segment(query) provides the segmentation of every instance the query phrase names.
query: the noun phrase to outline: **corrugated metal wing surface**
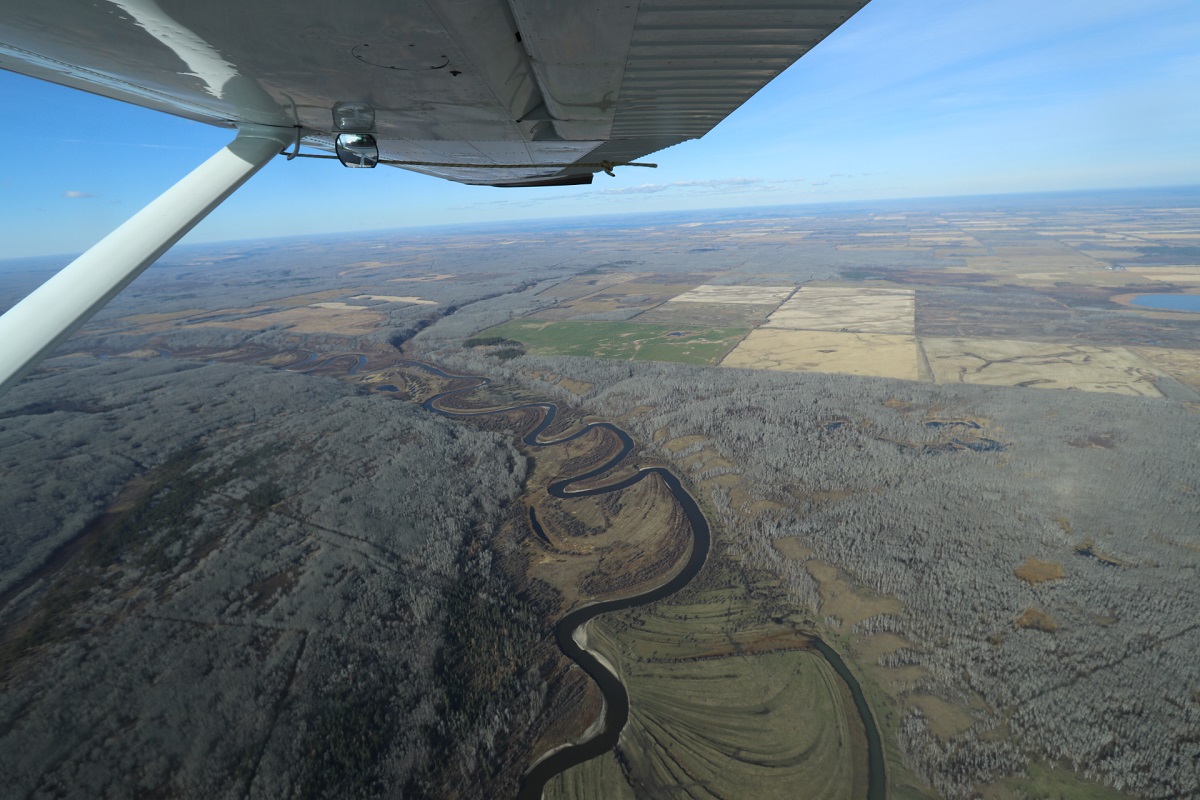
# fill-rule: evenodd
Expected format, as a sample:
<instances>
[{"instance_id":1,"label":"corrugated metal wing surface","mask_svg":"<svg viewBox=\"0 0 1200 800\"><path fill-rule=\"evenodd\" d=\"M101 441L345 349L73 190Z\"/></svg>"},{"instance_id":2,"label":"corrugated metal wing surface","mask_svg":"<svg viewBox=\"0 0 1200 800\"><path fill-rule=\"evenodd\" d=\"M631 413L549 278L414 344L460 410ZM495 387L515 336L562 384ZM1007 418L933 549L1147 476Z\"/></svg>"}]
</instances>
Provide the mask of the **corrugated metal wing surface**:
<instances>
[{"instance_id":1,"label":"corrugated metal wing surface","mask_svg":"<svg viewBox=\"0 0 1200 800\"><path fill-rule=\"evenodd\" d=\"M643 0L638 12L611 131L611 138L666 137L683 140L702 136L864 6L867 0L830 0L826 2L733 2L729 0Z\"/></svg>"},{"instance_id":2,"label":"corrugated metal wing surface","mask_svg":"<svg viewBox=\"0 0 1200 800\"><path fill-rule=\"evenodd\" d=\"M260 124L303 127L306 142L330 148L333 137L331 110L338 101L364 102L375 108L375 132L383 155L417 171L467 183L508 183L592 174L601 162L626 162L704 134L866 4L866 0L346 0L205 0L4 0L0 16L0 67L216 125Z\"/></svg>"}]
</instances>

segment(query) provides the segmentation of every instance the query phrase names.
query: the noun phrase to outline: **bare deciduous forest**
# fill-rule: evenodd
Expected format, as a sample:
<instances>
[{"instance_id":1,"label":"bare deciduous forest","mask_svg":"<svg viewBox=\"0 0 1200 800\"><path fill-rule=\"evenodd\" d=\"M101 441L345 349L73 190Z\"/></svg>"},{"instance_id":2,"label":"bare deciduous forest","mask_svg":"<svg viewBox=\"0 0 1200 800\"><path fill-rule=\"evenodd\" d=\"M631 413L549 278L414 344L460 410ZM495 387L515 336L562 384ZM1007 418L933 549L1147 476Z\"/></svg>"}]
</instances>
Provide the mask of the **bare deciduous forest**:
<instances>
[{"instance_id":1,"label":"bare deciduous forest","mask_svg":"<svg viewBox=\"0 0 1200 800\"><path fill-rule=\"evenodd\" d=\"M131 796L160 793L200 797L315 797L458 793L462 786L515 785L525 754L511 749L538 720L544 686L536 654L547 646L540 624L550 599L529 594L502 569L490 543L524 481L525 460L499 435L480 432L333 380L247 367L155 360L111 360L83 364L76 358L69 373L34 378L3 399L0 426L4 473L5 590L0 742L7 790L17 796ZM63 547L76 550L62 565L52 555Z\"/></svg>"},{"instance_id":2,"label":"bare deciduous forest","mask_svg":"<svg viewBox=\"0 0 1200 800\"><path fill-rule=\"evenodd\" d=\"M878 659L883 668L920 667L912 689L977 708L967 728L948 737L934 735L920 711L911 711L900 729L906 761L946 797L971 797L978 782L1023 770L1031 756L1058 760L1137 796L1171 798L1197 791L1194 734L1199 728L1200 581L1196 522L1200 517L1200 420L1183 406L1139 398L964 386L949 387L816 373L797 375L604 360L523 358L507 369L467 351L454 361L462 370L490 370L622 421L644 442L701 436L691 453L711 446L736 467L693 464L694 481L740 472L752 498L774 501L772 509L749 514L717 486L711 493L729 536L728 553L778 575L789 596L818 619L821 603L815 578L774 544L789 536L872 592L902 600L903 613L867 617L856 624L856 633L895 633L908 643ZM1028 558L1061 566L1063 578L1032 584L1015 573ZM595 386L580 399L558 387L558 375ZM678 463L690 451L660 452ZM825 619L836 632L842 621Z\"/></svg>"}]
</instances>

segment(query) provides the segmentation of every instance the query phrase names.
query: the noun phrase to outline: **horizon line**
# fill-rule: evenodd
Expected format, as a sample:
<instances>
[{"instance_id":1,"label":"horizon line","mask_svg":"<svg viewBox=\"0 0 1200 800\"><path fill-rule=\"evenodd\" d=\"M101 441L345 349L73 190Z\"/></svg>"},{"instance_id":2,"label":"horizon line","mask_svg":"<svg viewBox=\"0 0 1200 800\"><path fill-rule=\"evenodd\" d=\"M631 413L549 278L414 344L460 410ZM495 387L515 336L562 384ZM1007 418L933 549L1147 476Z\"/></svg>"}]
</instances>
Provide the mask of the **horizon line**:
<instances>
[{"instance_id":1,"label":"horizon line","mask_svg":"<svg viewBox=\"0 0 1200 800\"><path fill-rule=\"evenodd\" d=\"M1051 196L1083 196L1135 192L1174 192L1192 190L1200 192L1200 184L1183 184L1076 189L1037 190L1008 192L872 198L868 199L810 201L695 209L682 208L646 211L521 218L498 220L399 226L383 228L351 229L316 233L271 235L233 239L215 239L174 245L160 257L160 261L179 249L225 246L256 242L309 239L355 235L380 235L397 231L448 231L458 229L485 228L517 224L524 226L550 222L558 226L573 220L599 220L638 217L654 217L687 213L704 214L742 213L772 209L803 208L827 208L889 203L988 200L1003 198L1027 198ZM0 271L9 271L4 267L15 262L75 258L85 251L70 253L51 253L0 258Z\"/></svg>"}]
</instances>

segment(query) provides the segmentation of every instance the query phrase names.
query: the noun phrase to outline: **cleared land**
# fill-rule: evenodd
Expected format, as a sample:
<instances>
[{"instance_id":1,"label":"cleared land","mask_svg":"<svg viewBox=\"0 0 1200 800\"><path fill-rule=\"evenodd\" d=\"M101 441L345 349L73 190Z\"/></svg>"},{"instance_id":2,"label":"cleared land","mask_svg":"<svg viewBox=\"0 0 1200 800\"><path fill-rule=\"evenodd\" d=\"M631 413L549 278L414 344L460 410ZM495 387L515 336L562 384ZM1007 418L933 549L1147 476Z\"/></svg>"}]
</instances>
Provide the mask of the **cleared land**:
<instances>
[{"instance_id":1,"label":"cleared land","mask_svg":"<svg viewBox=\"0 0 1200 800\"><path fill-rule=\"evenodd\" d=\"M620 298L630 303L636 300L654 304L660 303L691 290L711 275L699 275L693 276L683 275L644 275L588 296L591 301L606 298Z\"/></svg>"},{"instance_id":2,"label":"cleared land","mask_svg":"<svg viewBox=\"0 0 1200 800\"><path fill-rule=\"evenodd\" d=\"M401 303L427 305L437 305L436 301L430 300L415 296L370 295L356 295L351 299L360 300L366 300Z\"/></svg>"},{"instance_id":3,"label":"cleared land","mask_svg":"<svg viewBox=\"0 0 1200 800\"><path fill-rule=\"evenodd\" d=\"M607 321L625 319L658 306L680 292L684 292L702 280L709 279L709 275L681 275L667 276L637 273L579 276L545 290L540 296L560 301L556 307L539 311L539 317L545 319L593 321L598 320Z\"/></svg>"},{"instance_id":4,"label":"cleared land","mask_svg":"<svg viewBox=\"0 0 1200 800\"><path fill-rule=\"evenodd\" d=\"M668 303L708 303L756 305L782 302L794 291L794 287L786 286L720 285L705 284L670 299Z\"/></svg>"},{"instance_id":5,"label":"cleared land","mask_svg":"<svg viewBox=\"0 0 1200 800\"><path fill-rule=\"evenodd\" d=\"M616 284L630 281L636 279L637 275L633 273L609 273L601 275L578 276L557 284L541 292L539 296L564 300L571 300L589 295Z\"/></svg>"},{"instance_id":6,"label":"cleared land","mask_svg":"<svg viewBox=\"0 0 1200 800\"><path fill-rule=\"evenodd\" d=\"M1128 348L991 339L969 339L926 337L923 342L930 366L938 383L965 383L1007 386L1070 389L1151 397L1162 397L1153 382L1164 375Z\"/></svg>"},{"instance_id":7,"label":"cleared land","mask_svg":"<svg viewBox=\"0 0 1200 800\"><path fill-rule=\"evenodd\" d=\"M796 330L841 331L880 333L912 334L915 329L915 292L911 290L893 289L869 289L858 287L804 287L772 314L763 327Z\"/></svg>"},{"instance_id":8,"label":"cleared land","mask_svg":"<svg viewBox=\"0 0 1200 800\"><path fill-rule=\"evenodd\" d=\"M1115 270L1098 266L1088 267L1079 266L1056 270L1047 268L1041 259L1032 259L1016 262L1020 265L1010 272L993 273L989 283L993 285L1020 286L1036 288L1044 288L1067 285L1082 287L1104 287L1109 288L1140 284L1152 285L1155 281L1147 276L1137 274L1130 270Z\"/></svg>"},{"instance_id":9,"label":"cleared land","mask_svg":"<svg viewBox=\"0 0 1200 800\"><path fill-rule=\"evenodd\" d=\"M415 282L428 282L448 280L457 277L453 274L437 274L433 275L429 275L406 277L401 277L388 279L388 282L394 283Z\"/></svg>"},{"instance_id":10,"label":"cleared land","mask_svg":"<svg viewBox=\"0 0 1200 800\"><path fill-rule=\"evenodd\" d=\"M1191 350L1145 347L1135 348L1134 352L1148 360L1152 365L1169 373L1180 380L1196 389L1200 389L1200 350Z\"/></svg>"},{"instance_id":11,"label":"cleared land","mask_svg":"<svg viewBox=\"0 0 1200 800\"><path fill-rule=\"evenodd\" d=\"M715 364L745 333L745 328L706 328L689 330L671 326L636 323L589 321L558 321L526 318L509 322L481 332L479 336L497 336L522 342L532 354L588 356L626 360L631 359L701 364Z\"/></svg>"},{"instance_id":12,"label":"cleared land","mask_svg":"<svg viewBox=\"0 0 1200 800\"><path fill-rule=\"evenodd\" d=\"M1180 266L1176 267L1136 267L1125 270L1147 280L1171 283L1195 284L1200 283L1200 266Z\"/></svg>"},{"instance_id":13,"label":"cleared land","mask_svg":"<svg viewBox=\"0 0 1200 800\"><path fill-rule=\"evenodd\" d=\"M638 314L635 319L640 323L694 326L750 328L757 325L767 318L777 307L777 302L766 305L728 304L691 302L681 303L667 302Z\"/></svg>"},{"instance_id":14,"label":"cleared land","mask_svg":"<svg viewBox=\"0 0 1200 800\"><path fill-rule=\"evenodd\" d=\"M295 333L332 333L356 335L370 333L384 320L383 316L359 306L329 307L322 304L239 318L227 318L197 323L200 327L215 327L245 330L263 330L269 328L286 328ZM330 303L339 306L344 304Z\"/></svg>"},{"instance_id":15,"label":"cleared land","mask_svg":"<svg viewBox=\"0 0 1200 800\"><path fill-rule=\"evenodd\" d=\"M589 642L615 665L630 693L631 715L619 747L620 764L610 755L568 771L547 787L547 799L639 796L795 798L848 798L862 796L862 726L844 686L821 656L807 649L809 641L789 623L767 622L741 587L723 587L685 593L655 605L601 618L589 626Z\"/></svg>"},{"instance_id":16,"label":"cleared land","mask_svg":"<svg viewBox=\"0 0 1200 800\"><path fill-rule=\"evenodd\" d=\"M721 366L756 369L828 372L918 380L920 355L916 338L910 335L816 331L770 330L761 328L752 332L721 362Z\"/></svg>"},{"instance_id":17,"label":"cleared land","mask_svg":"<svg viewBox=\"0 0 1200 800\"><path fill-rule=\"evenodd\" d=\"M642 296L633 296L629 298L611 296L598 298L586 297L566 303L557 307L540 310L537 315L542 319L551 320L607 321L626 319L638 315L646 310L653 308L658 300L649 300Z\"/></svg>"},{"instance_id":18,"label":"cleared land","mask_svg":"<svg viewBox=\"0 0 1200 800\"><path fill-rule=\"evenodd\" d=\"M848 710L834 672L820 657L804 652L782 652L678 664L642 663L626 672L632 699L629 755L641 771L650 772L658 785L703 785L708 790L684 796L794 798L800 785L806 797L851 798L854 781L853 739L846 720ZM821 719L824 724L815 727L796 723L802 719Z\"/></svg>"}]
</instances>

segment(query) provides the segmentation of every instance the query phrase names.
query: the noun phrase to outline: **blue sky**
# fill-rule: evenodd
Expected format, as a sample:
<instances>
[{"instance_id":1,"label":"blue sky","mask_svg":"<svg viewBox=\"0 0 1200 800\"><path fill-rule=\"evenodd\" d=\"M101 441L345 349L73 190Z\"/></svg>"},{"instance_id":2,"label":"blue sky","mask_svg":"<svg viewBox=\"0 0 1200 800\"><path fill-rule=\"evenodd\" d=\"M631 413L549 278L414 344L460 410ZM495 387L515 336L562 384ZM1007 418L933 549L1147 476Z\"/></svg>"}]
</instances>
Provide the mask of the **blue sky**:
<instances>
[{"instance_id":1,"label":"blue sky","mask_svg":"<svg viewBox=\"0 0 1200 800\"><path fill-rule=\"evenodd\" d=\"M1183 0L873 0L863 11L704 138L655 155L657 171L627 168L588 187L519 190L467 187L394 169L348 170L327 161L275 161L188 235L188 242L494 220L852 200L1058 190L1200 184L1200 2ZM8 149L0 158L0 259L79 251L88 247L228 141L231 133L0 71L0 97L11 115ZM21 132L38 133L40 159L16 144Z\"/></svg>"}]
</instances>

